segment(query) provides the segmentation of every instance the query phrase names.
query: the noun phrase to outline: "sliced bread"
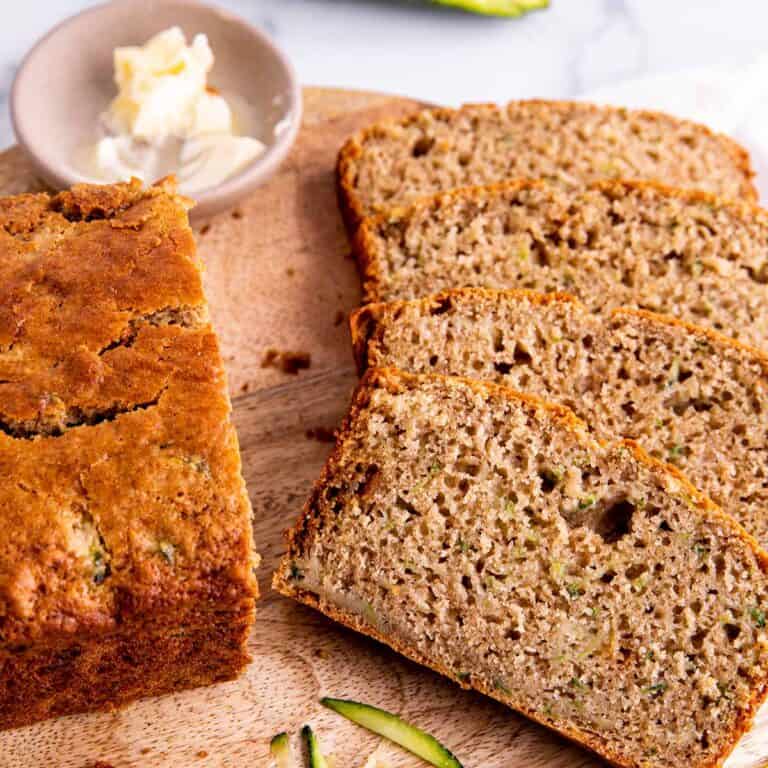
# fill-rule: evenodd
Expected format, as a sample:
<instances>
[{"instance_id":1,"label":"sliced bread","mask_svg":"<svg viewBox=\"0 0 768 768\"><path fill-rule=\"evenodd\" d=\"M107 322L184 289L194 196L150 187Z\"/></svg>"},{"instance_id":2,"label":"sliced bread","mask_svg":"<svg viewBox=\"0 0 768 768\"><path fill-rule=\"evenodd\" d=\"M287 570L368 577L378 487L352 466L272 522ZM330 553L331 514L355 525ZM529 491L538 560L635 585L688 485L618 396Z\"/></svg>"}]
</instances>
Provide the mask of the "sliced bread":
<instances>
[{"instance_id":1,"label":"sliced bread","mask_svg":"<svg viewBox=\"0 0 768 768\"><path fill-rule=\"evenodd\" d=\"M714 134L707 127L660 113L599 106L578 102L514 101L503 107L492 105L468 105L458 109L428 109L400 121L377 124L349 139L339 154L338 173L342 210L350 228L354 229L362 217L413 202L419 198L454 188L520 178L541 178L570 189L591 181L615 178L662 180L674 186L706 190L730 198L757 199L749 157L745 150L725 136Z\"/></svg>"},{"instance_id":2,"label":"sliced bread","mask_svg":"<svg viewBox=\"0 0 768 768\"><path fill-rule=\"evenodd\" d=\"M570 411L489 383L378 370L369 372L361 383L334 450L290 540L290 549L274 578L276 588L461 683L485 693L586 746L620 767L716 766L749 725L768 683L766 616L768 608L768 561L751 538L674 470L650 458L632 442L599 445Z\"/></svg>"},{"instance_id":3,"label":"sliced bread","mask_svg":"<svg viewBox=\"0 0 768 768\"><path fill-rule=\"evenodd\" d=\"M637 440L653 456L679 466L691 480L768 548L768 357L716 333L666 317L640 311L618 310L606 318L590 314L580 303L565 295L464 289L416 301L366 306L350 319L359 368L393 366L417 373L434 372L487 379L567 405L589 424L599 438L623 437Z\"/></svg>"},{"instance_id":4,"label":"sliced bread","mask_svg":"<svg viewBox=\"0 0 768 768\"><path fill-rule=\"evenodd\" d=\"M502 186L456 191L365 222L354 240L367 302L409 299L456 287L526 288L544 291L565 290L579 297L593 311L632 306L683 317L761 347L768 338L768 213L756 206L725 202L696 191L677 191L654 185L618 182L601 183L579 192L568 192L535 182L513 182Z\"/></svg>"}]
</instances>

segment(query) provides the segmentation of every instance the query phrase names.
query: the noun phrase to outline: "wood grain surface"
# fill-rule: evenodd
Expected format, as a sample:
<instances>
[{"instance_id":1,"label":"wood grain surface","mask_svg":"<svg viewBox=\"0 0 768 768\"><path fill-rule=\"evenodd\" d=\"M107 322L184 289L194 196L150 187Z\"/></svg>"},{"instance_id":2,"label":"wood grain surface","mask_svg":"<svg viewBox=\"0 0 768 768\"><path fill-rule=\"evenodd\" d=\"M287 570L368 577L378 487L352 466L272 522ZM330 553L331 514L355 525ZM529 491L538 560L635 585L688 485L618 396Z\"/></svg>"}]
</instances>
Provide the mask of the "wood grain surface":
<instances>
[{"instance_id":1,"label":"wood grain surface","mask_svg":"<svg viewBox=\"0 0 768 768\"><path fill-rule=\"evenodd\" d=\"M414 109L414 102L384 95L306 88L305 119L296 147L278 175L235 210L196 225L200 250L206 264L205 284L227 364L246 477L254 509L256 542L263 559L259 574L263 594L250 644L254 662L236 682L138 702L116 712L62 718L0 734L0 768L86 768L101 760L119 768L270 767L268 742L281 729L294 733L305 723L313 724L325 751L335 757L335 768L360 768L374 750L394 768L416 768L424 763L318 706L321 695L355 698L396 711L444 741L469 768L597 768L602 762L484 697L464 691L373 642L342 629L312 611L276 595L270 588L271 574L283 550L283 530L294 522L331 445L315 436L338 425L355 382L345 316L359 302L359 284L335 202L333 169L337 149L348 134L374 120ZM757 768L768 765L768 709L764 708L755 726L728 761L727 768ZM0 154L0 192L5 194L41 188L18 149ZM262 362L269 351L310 354L310 367L292 375Z\"/></svg>"}]
</instances>

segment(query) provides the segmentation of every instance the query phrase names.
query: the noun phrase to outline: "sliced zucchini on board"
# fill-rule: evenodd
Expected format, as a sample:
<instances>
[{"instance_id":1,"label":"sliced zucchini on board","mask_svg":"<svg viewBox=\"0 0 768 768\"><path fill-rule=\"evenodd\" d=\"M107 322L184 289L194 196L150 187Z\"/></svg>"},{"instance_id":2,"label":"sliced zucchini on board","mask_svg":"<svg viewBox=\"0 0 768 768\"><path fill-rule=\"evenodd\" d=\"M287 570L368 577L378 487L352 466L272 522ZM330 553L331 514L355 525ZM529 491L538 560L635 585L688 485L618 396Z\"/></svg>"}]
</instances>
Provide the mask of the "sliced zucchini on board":
<instances>
[{"instance_id":1,"label":"sliced zucchini on board","mask_svg":"<svg viewBox=\"0 0 768 768\"><path fill-rule=\"evenodd\" d=\"M322 698L321 704L375 733L386 738L425 760L437 768L464 768L452 753L432 736L407 723L397 716L379 708L353 701L329 698Z\"/></svg>"},{"instance_id":2,"label":"sliced zucchini on board","mask_svg":"<svg viewBox=\"0 0 768 768\"><path fill-rule=\"evenodd\" d=\"M309 764L310 768L329 768L328 763L321 752L319 742L317 738L309 725L305 725L302 729L302 735L306 742L309 759Z\"/></svg>"},{"instance_id":3,"label":"sliced zucchini on board","mask_svg":"<svg viewBox=\"0 0 768 768\"><path fill-rule=\"evenodd\" d=\"M283 732L273 737L270 743L270 751L277 765L277 768L295 768L289 737L287 733Z\"/></svg>"},{"instance_id":4,"label":"sliced zucchini on board","mask_svg":"<svg viewBox=\"0 0 768 768\"><path fill-rule=\"evenodd\" d=\"M518 17L529 11L548 7L550 0L432 0L438 4L455 7L468 11L482 14L509 17Z\"/></svg>"}]
</instances>

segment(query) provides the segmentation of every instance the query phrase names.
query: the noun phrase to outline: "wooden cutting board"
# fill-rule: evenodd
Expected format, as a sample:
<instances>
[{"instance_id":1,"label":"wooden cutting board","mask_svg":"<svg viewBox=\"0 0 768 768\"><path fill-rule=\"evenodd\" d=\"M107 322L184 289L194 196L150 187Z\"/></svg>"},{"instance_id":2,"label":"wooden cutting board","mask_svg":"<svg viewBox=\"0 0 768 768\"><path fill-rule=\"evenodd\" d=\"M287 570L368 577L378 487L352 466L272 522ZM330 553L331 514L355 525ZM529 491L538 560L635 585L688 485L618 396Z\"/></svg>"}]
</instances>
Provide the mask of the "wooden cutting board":
<instances>
[{"instance_id":1,"label":"wooden cutting board","mask_svg":"<svg viewBox=\"0 0 768 768\"><path fill-rule=\"evenodd\" d=\"M305 119L297 144L283 168L269 183L236 209L195 226L206 267L206 288L227 364L245 472L255 515L255 537L263 559L259 574L263 594L250 644L254 660L239 681L139 702L117 712L63 718L0 734L0 768L84 768L102 760L118 768L270 767L268 740L279 731L296 732L305 722L314 725L325 751L334 755L336 768L359 768L376 748L393 768L418 767L423 763L319 706L321 695L360 699L393 710L439 737L471 768L587 768L602 765L595 758L484 697L462 691L451 683L403 659L385 647L340 628L316 613L276 595L270 588L271 574L283 550L282 531L294 522L331 446L320 438L340 423L355 381L345 316L360 300L358 279L336 206L333 171L336 152L346 136L373 120L413 110L415 102L384 95L312 88L305 90ZM728 762L728 768L757 768L768 765L768 708ZM41 188L19 150L0 153L0 194ZM310 367L292 375L262 363L268 351L310 354Z\"/></svg>"}]
</instances>

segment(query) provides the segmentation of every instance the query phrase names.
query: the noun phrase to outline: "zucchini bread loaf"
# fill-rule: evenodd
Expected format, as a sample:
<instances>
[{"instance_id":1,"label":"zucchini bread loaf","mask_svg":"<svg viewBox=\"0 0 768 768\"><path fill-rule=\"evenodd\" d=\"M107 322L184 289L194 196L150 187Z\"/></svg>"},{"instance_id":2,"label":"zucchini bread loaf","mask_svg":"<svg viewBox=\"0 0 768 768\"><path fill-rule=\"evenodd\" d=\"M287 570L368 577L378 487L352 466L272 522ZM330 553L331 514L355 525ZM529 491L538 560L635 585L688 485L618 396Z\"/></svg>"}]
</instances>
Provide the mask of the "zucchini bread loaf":
<instances>
[{"instance_id":1,"label":"zucchini bread loaf","mask_svg":"<svg viewBox=\"0 0 768 768\"><path fill-rule=\"evenodd\" d=\"M0 585L0 728L19 726L50 716L115 706L132 699L234 677L249 660L245 647L257 593L249 503L242 478L238 448L217 341L209 321L186 204L169 183L145 190L136 182L106 187L80 186L52 197L42 194L0 199Z\"/></svg>"},{"instance_id":2,"label":"zucchini bread loaf","mask_svg":"<svg viewBox=\"0 0 768 768\"><path fill-rule=\"evenodd\" d=\"M701 189L729 198L757 199L749 158L745 150L725 136L714 134L706 127L659 113L598 106L579 102L515 101L502 108L492 105L468 105L458 109L428 109L398 122L376 124L347 141L339 154L338 173L342 211L352 231L364 216L402 206L417 199L454 188L522 178L544 179L571 190L593 180L614 178L660 180L677 187Z\"/></svg>"},{"instance_id":3,"label":"zucchini bread loaf","mask_svg":"<svg viewBox=\"0 0 768 768\"><path fill-rule=\"evenodd\" d=\"M362 381L333 452L295 530L290 535L290 549L274 579L277 589L437 670L463 685L483 692L582 743L621 767L715 766L748 727L768 684L768 561L749 536L674 470L650 458L632 442L599 445L569 411L495 385L434 375L414 376L390 370L371 370Z\"/></svg>"},{"instance_id":4,"label":"zucchini bread loaf","mask_svg":"<svg viewBox=\"0 0 768 768\"><path fill-rule=\"evenodd\" d=\"M712 327L754 345L764 346L768 337L768 213L750 204L728 203L696 191L677 191L647 183L605 182L571 193L536 182L524 181L445 194L364 222L355 239L355 249L362 274L366 301L406 300L456 287L526 288L544 291L564 290L578 296L593 312L627 305L669 314Z\"/></svg>"},{"instance_id":5,"label":"zucchini bread loaf","mask_svg":"<svg viewBox=\"0 0 768 768\"><path fill-rule=\"evenodd\" d=\"M366 306L350 319L356 357L359 368L393 366L417 373L431 372L467 376L494 381L568 406L587 422L599 438L618 436L635 439L653 456L676 465L700 488L768 548L768 442L768 357L719 334L666 317L640 311L616 310L609 316L593 316L580 303L565 295L464 289L416 301Z\"/></svg>"}]
</instances>

